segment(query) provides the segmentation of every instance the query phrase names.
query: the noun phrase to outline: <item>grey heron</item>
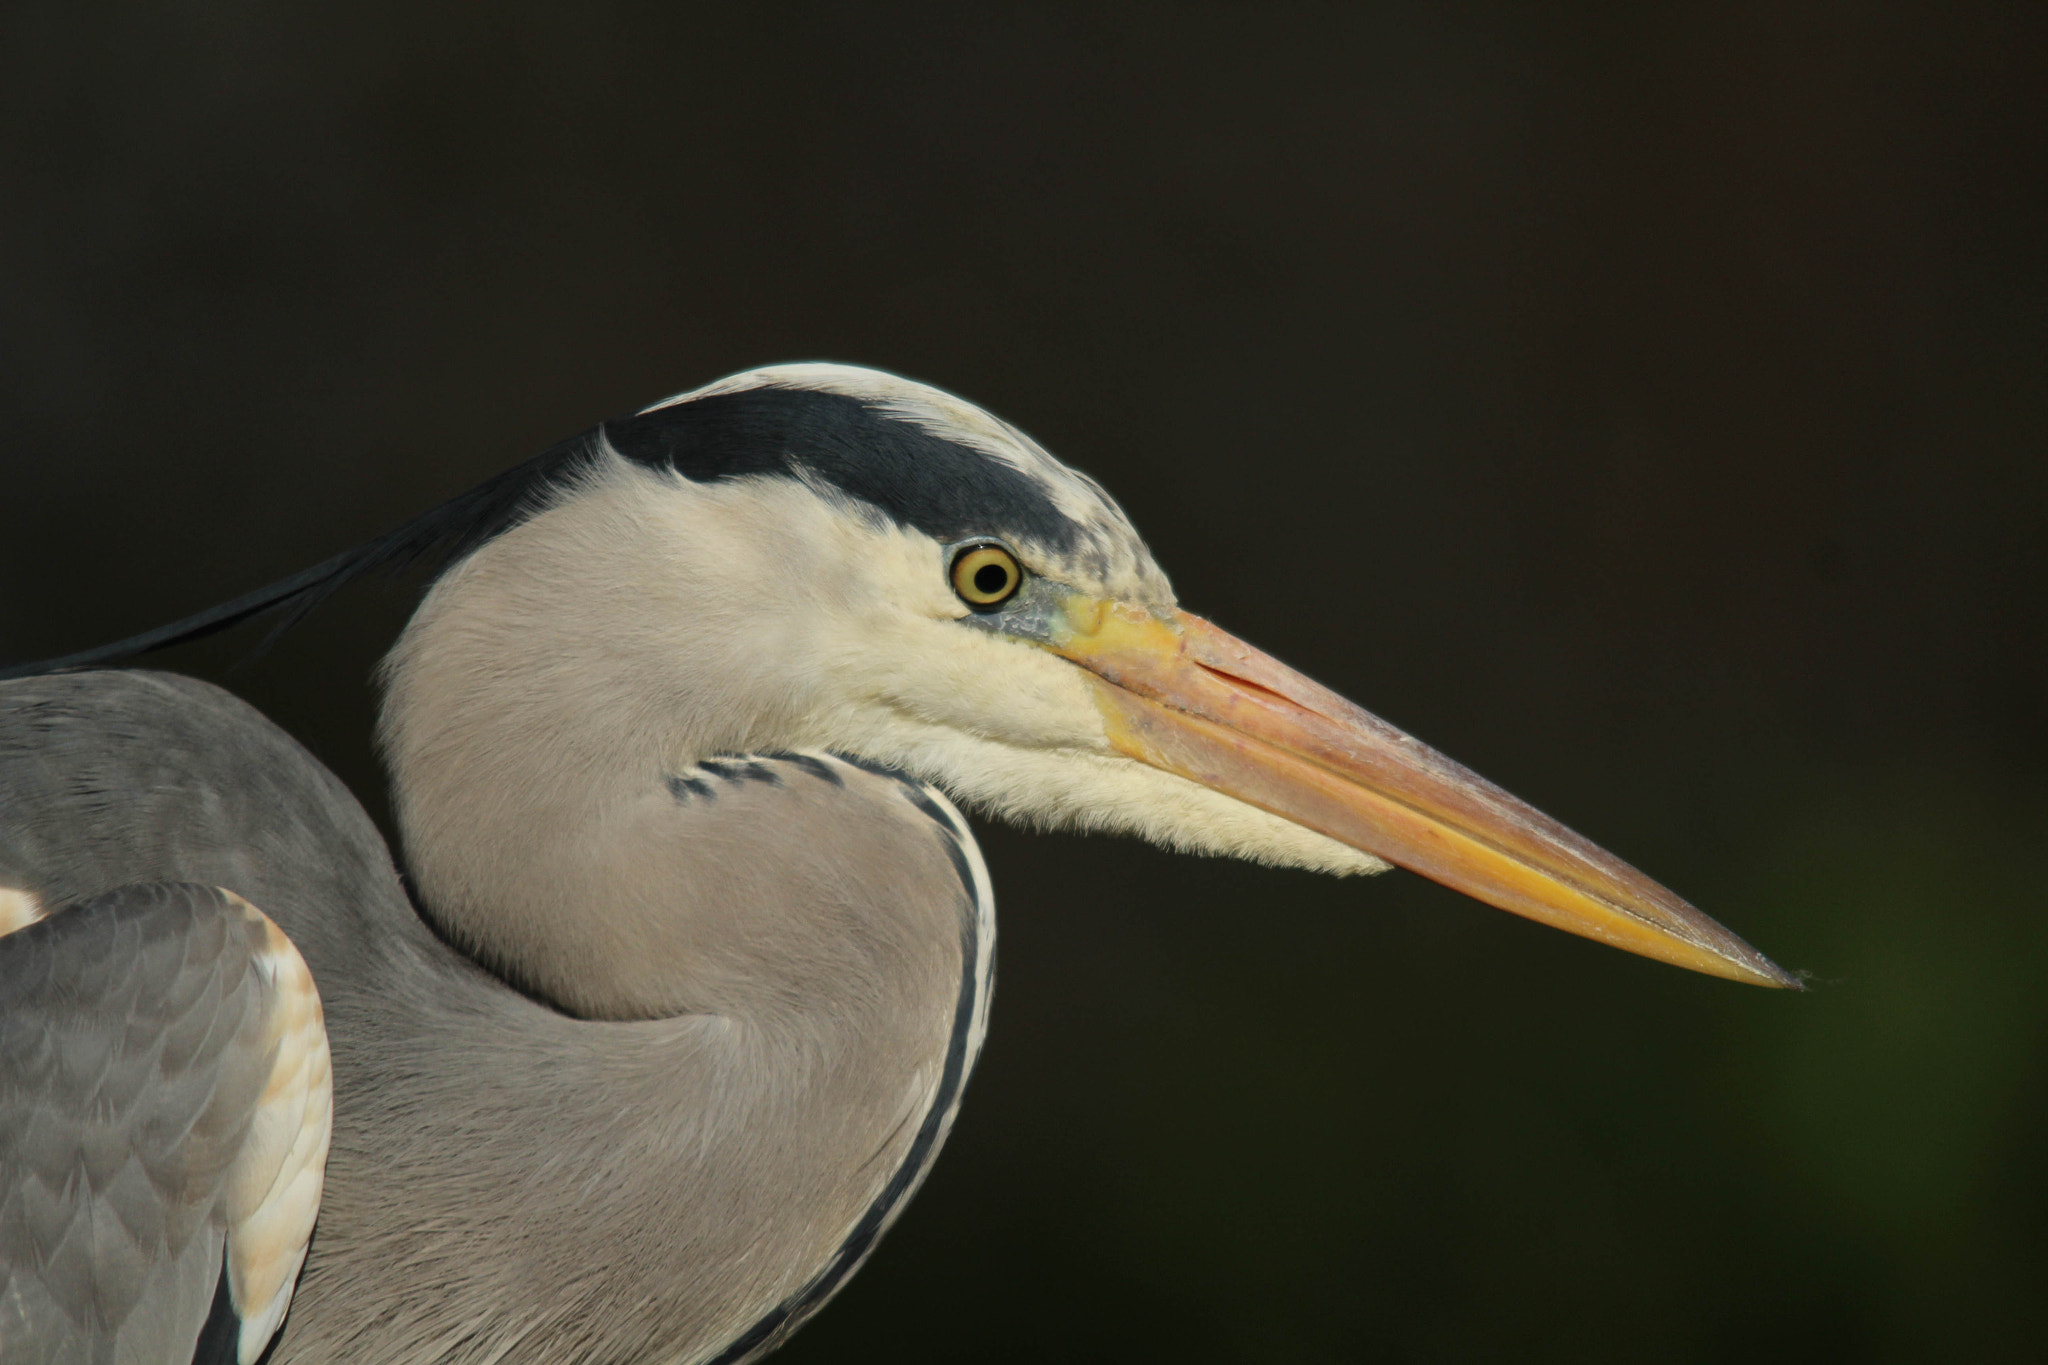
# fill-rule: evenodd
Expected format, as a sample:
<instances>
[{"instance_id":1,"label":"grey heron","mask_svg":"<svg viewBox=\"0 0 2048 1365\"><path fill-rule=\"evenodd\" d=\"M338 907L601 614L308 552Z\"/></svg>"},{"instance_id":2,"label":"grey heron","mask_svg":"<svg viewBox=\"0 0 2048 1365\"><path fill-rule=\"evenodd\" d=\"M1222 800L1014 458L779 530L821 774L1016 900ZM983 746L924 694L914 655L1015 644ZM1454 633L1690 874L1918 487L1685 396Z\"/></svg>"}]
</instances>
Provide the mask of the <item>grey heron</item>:
<instances>
[{"instance_id":1,"label":"grey heron","mask_svg":"<svg viewBox=\"0 0 2048 1365\"><path fill-rule=\"evenodd\" d=\"M1113 500L1014 428L945 392L868 369L802 364L746 372L598 426L365 547L157 632L17 672L0 696L0 1346L11 1361L506 1361L749 1361L772 1349L834 1293L901 1212L951 1127L986 1027L994 959L993 900L981 856L953 801L1034 825L1124 831L1180 849L1350 875L1402 864L1509 911L1699 971L1780 988L1798 983L1708 917L1577 835L1324 688L1186 611ZM380 745L390 773L405 874L339 781L254 709L205 682L104 665L274 609L299 612L367 569L428 555L437 571L383 667Z\"/></svg>"}]
</instances>

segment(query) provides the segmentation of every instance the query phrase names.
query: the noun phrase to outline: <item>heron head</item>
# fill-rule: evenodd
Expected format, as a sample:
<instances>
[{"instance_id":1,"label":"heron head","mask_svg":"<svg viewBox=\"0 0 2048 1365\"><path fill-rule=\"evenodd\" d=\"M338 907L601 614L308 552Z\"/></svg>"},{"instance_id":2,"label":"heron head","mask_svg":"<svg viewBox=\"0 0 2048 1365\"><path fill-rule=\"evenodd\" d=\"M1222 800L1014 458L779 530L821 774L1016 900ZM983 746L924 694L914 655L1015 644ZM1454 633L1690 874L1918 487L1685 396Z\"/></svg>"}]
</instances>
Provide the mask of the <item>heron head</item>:
<instances>
[{"instance_id":1,"label":"heron head","mask_svg":"<svg viewBox=\"0 0 2048 1365\"><path fill-rule=\"evenodd\" d=\"M819 747L897 767L934 782L979 811L1036 825L1127 832L1179 849L1347 874L1406 866L1500 907L1649 956L1734 979L1784 986L1793 980L1705 915L1577 835L1347 701L1180 607L1167 580L1113 499L1011 426L944 392L879 372L824 364L754 369L603 425L542 491L537 510L489 540L437 582L393 658L385 735L401 794L435 749L491 739L408 723L409 701L434 690L502 693L502 705L443 709L443 715L487 717L527 705L568 778L587 768L686 763L718 753Z\"/></svg>"}]
</instances>

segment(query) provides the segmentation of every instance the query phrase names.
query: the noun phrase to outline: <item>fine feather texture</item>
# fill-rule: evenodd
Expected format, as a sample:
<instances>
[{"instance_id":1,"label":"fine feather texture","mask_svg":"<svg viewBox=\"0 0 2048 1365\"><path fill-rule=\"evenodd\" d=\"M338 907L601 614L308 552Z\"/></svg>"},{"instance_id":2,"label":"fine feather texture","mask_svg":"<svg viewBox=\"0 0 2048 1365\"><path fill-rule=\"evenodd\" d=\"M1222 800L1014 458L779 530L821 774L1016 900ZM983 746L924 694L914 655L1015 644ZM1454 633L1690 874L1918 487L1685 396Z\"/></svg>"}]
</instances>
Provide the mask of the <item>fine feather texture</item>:
<instances>
[{"instance_id":1,"label":"fine feather texture","mask_svg":"<svg viewBox=\"0 0 2048 1365\"><path fill-rule=\"evenodd\" d=\"M381 732L410 870L441 925L474 950L515 967L538 990L581 1011L620 1016L662 1011L675 1002L630 999L613 970L640 971L646 951L602 901L566 897L560 872L606 842L622 797L713 754L825 747L912 772L969 804L1022 823L1138 834L1175 848L1341 873L1379 871L1379 861L1284 819L1112 751L1082 670L1030 643L976 627L946 576L945 546L916 529L847 515L830 494L788 479L765 477L702 483L609 456L548 508L485 545L436 583L384 665L386 693ZM1026 568L1050 577L1071 567L1027 557Z\"/></svg>"},{"instance_id":2,"label":"fine feather texture","mask_svg":"<svg viewBox=\"0 0 2048 1365\"><path fill-rule=\"evenodd\" d=\"M142 673L60 673L0 685L1 842L0 883L23 888L12 919L122 883L176 881L221 886L267 909L317 979L333 1042L333 1138L318 1240L291 1295L291 1238L261 1210L302 1201L316 1162L301 1134L320 1108L306 1009L273 1012L276 1077L248 1124L267 1174L231 1183L248 1255L222 1261L243 1353L294 1304L275 1362L747 1361L770 1349L840 1286L902 1209L949 1129L987 1022L994 924L985 868L947 794L1026 823L1128 831L1180 848L1337 872L1376 871L1376 859L1116 750L1080 669L1042 648L1059 592L1169 617L1173 592L1113 501L1005 424L935 389L849 367L797 366L748 373L585 433L358 550L162 630L19 673L116 658L281 608L289 621L370 568L439 557L442 568L384 666L381 730L416 906L361 809L311 757L247 707L202 683ZM1003 611L975 613L952 592L947 565L963 541L1008 547L1034 586ZM257 958L282 1000L310 999L310 986L266 941Z\"/></svg>"},{"instance_id":3,"label":"fine feather texture","mask_svg":"<svg viewBox=\"0 0 2048 1365\"><path fill-rule=\"evenodd\" d=\"M988 955L962 956L977 910L959 872L960 845L895 777L831 759L836 781L732 782L713 801L683 804L657 778L633 812L635 844L657 851L638 884L569 885L571 895L605 895L681 942L647 955L689 976L659 989L692 999L690 1011L632 1022L577 1019L481 971L421 925L363 813L311 757L245 705L200 682L142 673L86 673L0 684L0 794L27 818L0 822L0 879L69 901L100 879L154 876L228 883L271 906L318 981L334 1048L334 1136L318 1232L273 1363L363 1359L411 1365L448 1361L706 1360L787 1305L816 1310L820 1275L839 1260L884 1195L893 1219L951 1122L946 1080L965 979L983 980ZM978 991L957 1073L963 1079L986 1014ZM193 1287L203 1307L219 1261Z\"/></svg>"},{"instance_id":4,"label":"fine feather texture","mask_svg":"<svg viewBox=\"0 0 2048 1365\"><path fill-rule=\"evenodd\" d=\"M253 1365L284 1316L317 1211L328 1136L327 1044L309 972L277 927L241 898L213 887L161 883L125 886L81 901L0 942L0 1322L6 1323L10 1360L191 1359L213 1308L225 1254L235 1357Z\"/></svg>"}]
</instances>

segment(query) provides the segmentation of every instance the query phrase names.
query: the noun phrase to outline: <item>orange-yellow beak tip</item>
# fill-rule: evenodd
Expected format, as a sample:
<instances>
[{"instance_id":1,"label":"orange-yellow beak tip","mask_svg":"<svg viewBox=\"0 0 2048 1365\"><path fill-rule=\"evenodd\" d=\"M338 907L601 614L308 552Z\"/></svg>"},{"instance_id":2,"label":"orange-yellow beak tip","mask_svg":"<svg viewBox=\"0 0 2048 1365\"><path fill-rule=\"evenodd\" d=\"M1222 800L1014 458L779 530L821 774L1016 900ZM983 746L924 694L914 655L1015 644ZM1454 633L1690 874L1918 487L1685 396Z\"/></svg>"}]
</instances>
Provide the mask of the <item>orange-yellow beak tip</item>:
<instances>
[{"instance_id":1,"label":"orange-yellow beak tip","mask_svg":"<svg viewBox=\"0 0 2048 1365\"><path fill-rule=\"evenodd\" d=\"M1797 991L1805 985L1710 918L1612 855L1427 746L1198 617L1076 598L1048 645L1103 681L1095 690L1112 746L1129 756L1193 780L1506 910L1642 955L1732 980Z\"/></svg>"}]
</instances>

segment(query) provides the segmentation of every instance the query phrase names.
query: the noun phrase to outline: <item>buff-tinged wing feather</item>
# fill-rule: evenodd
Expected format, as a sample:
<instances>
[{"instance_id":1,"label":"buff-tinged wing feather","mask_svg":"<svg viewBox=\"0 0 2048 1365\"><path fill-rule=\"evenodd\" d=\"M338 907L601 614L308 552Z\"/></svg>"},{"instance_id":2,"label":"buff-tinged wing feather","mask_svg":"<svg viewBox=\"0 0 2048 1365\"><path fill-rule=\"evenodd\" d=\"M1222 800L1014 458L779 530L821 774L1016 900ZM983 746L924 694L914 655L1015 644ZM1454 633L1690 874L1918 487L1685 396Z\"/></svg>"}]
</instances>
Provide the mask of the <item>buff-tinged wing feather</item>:
<instances>
[{"instance_id":1,"label":"buff-tinged wing feather","mask_svg":"<svg viewBox=\"0 0 2048 1365\"><path fill-rule=\"evenodd\" d=\"M122 887L50 912L0 938L0 1188L0 1314L7 1358L192 1360L224 1274L229 1284L229 1350L245 1365L259 1357L284 1314L317 1210L331 1105L328 1058L317 993L302 961L276 926L241 898L214 887L161 883Z\"/></svg>"}]
</instances>

